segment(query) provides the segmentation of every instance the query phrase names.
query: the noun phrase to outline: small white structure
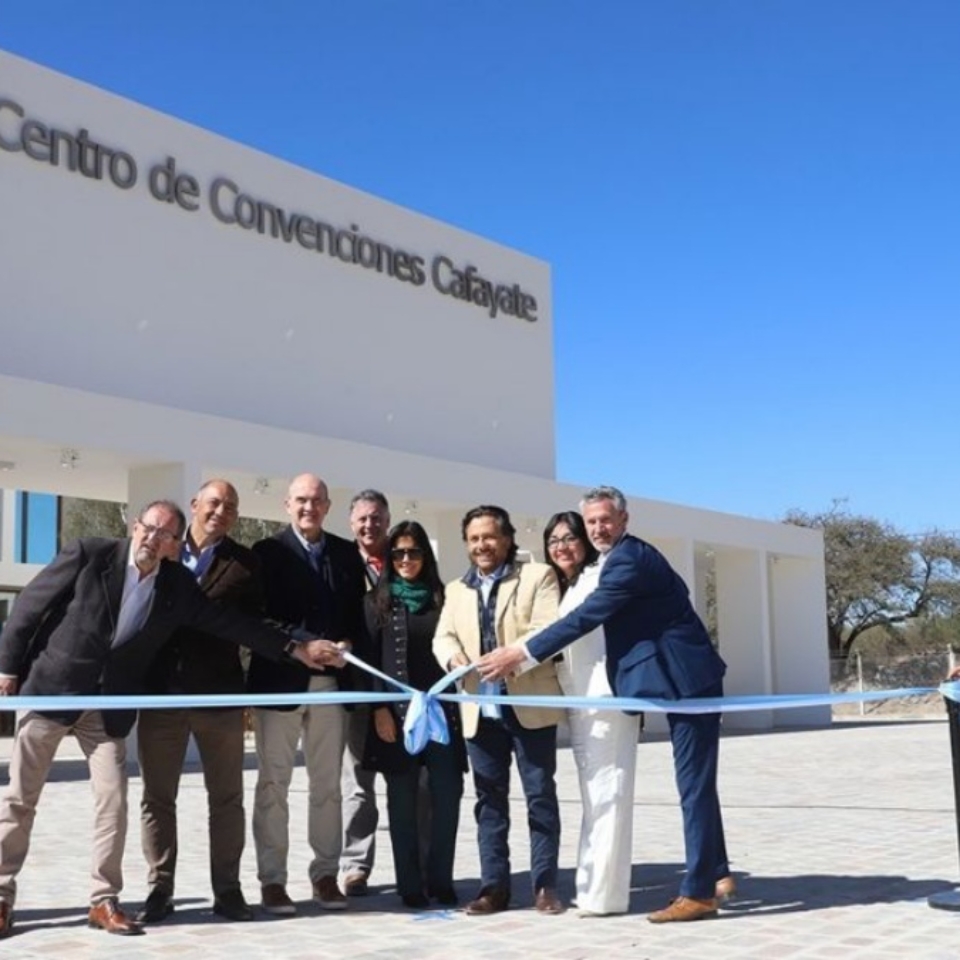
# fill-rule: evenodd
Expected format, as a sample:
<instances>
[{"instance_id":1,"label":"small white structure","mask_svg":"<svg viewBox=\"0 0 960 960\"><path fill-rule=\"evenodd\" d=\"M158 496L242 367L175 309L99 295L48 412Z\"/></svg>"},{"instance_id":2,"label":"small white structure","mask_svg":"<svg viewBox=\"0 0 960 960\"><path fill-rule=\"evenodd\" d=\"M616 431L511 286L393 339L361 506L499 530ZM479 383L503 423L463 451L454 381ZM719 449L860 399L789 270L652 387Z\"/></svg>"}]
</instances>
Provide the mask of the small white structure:
<instances>
[{"instance_id":1,"label":"small white structure","mask_svg":"<svg viewBox=\"0 0 960 960\"><path fill-rule=\"evenodd\" d=\"M555 482L550 270L545 263L352 189L0 51L0 461L6 464L0 528L0 590L22 587L37 569L14 561L12 489L127 501L135 506L160 495L186 502L203 479L223 475L238 485L244 514L283 520L282 501L288 477L308 469L327 479L334 503L328 526L344 534L349 497L364 486L382 489L390 499L394 520L415 515L437 540L444 576L457 576L465 564L458 523L465 510L481 502L502 504L515 519L521 547L540 555L543 522L554 511L575 507L582 488ZM729 666L728 693L815 693L828 688L823 552L819 532L634 498L631 529L661 547L702 599L708 569L715 570L720 648ZM728 715L729 727L828 723L829 709ZM594 482L618 482L613 462L600 468ZM73 470L60 467L62 448L78 452Z\"/></svg>"}]
</instances>

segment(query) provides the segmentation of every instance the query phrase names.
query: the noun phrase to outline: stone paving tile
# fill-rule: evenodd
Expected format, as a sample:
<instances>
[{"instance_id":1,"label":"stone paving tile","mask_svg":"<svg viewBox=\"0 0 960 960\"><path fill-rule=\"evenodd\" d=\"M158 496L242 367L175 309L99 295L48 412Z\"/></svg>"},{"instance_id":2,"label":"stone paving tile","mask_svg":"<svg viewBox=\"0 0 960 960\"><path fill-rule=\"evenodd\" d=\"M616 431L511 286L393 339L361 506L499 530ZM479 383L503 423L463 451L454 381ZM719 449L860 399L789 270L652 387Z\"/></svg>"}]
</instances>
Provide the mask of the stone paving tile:
<instances>
[{"instance_id":1,"label":"stone paving tile","mask_svg":"<svg viewBox=\"0 0 960 960\"><path fill-rule=\"evenodd\" d=\"M794 960L845 958L940 960L960 956L960 915L928 907L927 896L953 888L960 877L947 730L943 721L839 723L828 729L728 736L722 745L721 785L730 851L741 894L716 920L687 925L652 926L643 917L674 896L681 868L682 842L668 743L658 738L639 745L631 914L622 917L582 918L573 909L559 917L541 917L532 912L522 802L514 804L514 891L518 908L491 918L471 918L451 910L418 914L403 910L393 891L389 838L382 822L372 896L354 899L346 913L324 913L309 900L304 816L306 785L303 769L296 770L291 799L291 895L301 903L298 917L227 925L209 912L205 793L197 770L185 774L181 789L181 848L175 916L138 939L113 937L85 928L91 806L83 764L67 746L41 801L30 859L21 877L16 934L0 946L0 955L35 960L116 957L125 960L224 960L264 956L296 960L333 956L362 960L511 958L695 960L718 953L732 958ZM563 893L571 893L579 814L576 779L568 749L561 752L559 783L564 832L561 855ZM146 892L136 812L141 786L135 776L131 784L131 826L127 849L125 906L136 909ZM458 891L464 901L476 892L477 864L471 793L467 787L458 852ZM243 874L247 899L257 899L252 841L244 857ZM249 803L255 776L251 756L247 775Z\"/></svg>"}]
</instances>

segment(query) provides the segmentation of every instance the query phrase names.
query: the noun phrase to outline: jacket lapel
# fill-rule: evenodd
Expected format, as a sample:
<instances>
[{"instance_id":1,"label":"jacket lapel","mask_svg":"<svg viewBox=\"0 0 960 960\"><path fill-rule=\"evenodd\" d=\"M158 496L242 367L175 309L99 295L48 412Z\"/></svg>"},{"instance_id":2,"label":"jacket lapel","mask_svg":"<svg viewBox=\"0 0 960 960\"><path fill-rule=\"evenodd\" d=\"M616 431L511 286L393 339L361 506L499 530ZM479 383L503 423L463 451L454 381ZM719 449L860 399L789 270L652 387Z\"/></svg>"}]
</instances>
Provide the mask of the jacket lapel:
<instances>
[{"instance_id":1,"label":"jacket lapel","mask_svg":"<svg viewBox=\"0 0 960 960\"><path fill-rule=\"evenodd\" d=\"M118 542L113 552L107 555L101 573L101 580L103 585L106 601L106 606L114 632L116 631L119 612L122 600L124 580L131 543L130 539L125 539Z\"/></svg>"},{"instance_id":2,"label":"jacket lapel","mask_svg":"<svg viewBox=\"0 0 960 960\"><path fill-rule=\"evenodd\" d=\"M234 561L231 556L221 554L221 548L222 544L217 546L212 562L200 578L199 583L204 592L208 592L226 572Z\"/></svg>"},{"instance_id":3,"label":"jacket lapel","mask_svg":"<svg viewBox=\"0 0 960 960\"><path fill-rule=\"evenodd\" d=\"M496 603L496 624L498 628L498 636L503 635L499 629L507 610L509 609L519 586L519 569L515 566L513 571L498 584Z\"/></svg>"}]
</instances>

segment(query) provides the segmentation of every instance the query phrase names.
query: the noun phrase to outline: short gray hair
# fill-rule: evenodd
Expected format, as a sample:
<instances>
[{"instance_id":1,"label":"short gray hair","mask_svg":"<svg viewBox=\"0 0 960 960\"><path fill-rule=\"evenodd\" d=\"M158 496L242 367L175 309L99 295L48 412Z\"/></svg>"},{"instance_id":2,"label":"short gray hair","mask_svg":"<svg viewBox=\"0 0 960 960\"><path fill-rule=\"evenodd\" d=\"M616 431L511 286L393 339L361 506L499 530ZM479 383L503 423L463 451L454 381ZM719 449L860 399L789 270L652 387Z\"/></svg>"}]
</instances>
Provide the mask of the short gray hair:
<instances>
[{"instance_id":1,"label":"short gray hair","mask_svg":"<svg viewBox=\"0 0 960 960\"><path fill-rule=\"evenodd\" d=\"M606 500L612 501L618 512L627 512L628 507L626 498L622 492L617 488L612 486L597 486L586 491L583 495L580 501L580 508L582 512L584 505Z\"/></svg>"},{"instance_id":2,"label":"short gray hair","mask_svg":"<svg viewBox=\"0 0 960 960\"><path fill-rule=\"evenodd\" d=\"M354 495L350 502L348 513L352 514L354 507L359 503L369 502L375 504L389 514L389 504L385 495L376 489L368 488L361 491Z\"/></svg>"}]
</instances>

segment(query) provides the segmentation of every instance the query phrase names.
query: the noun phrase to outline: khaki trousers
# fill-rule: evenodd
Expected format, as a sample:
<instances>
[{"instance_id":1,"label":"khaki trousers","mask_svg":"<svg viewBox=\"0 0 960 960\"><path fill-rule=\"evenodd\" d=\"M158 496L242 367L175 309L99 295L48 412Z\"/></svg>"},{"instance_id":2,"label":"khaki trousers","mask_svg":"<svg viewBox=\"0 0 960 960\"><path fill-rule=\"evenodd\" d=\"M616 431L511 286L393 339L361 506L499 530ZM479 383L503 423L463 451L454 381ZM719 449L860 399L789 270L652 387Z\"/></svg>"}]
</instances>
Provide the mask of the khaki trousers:
<instances>
[{"instance_id":1,"label":"khaki trousers","mask_svg":"<svg viewBox=\"0 0 960 960\"><path fill-rule=\"evenodd\" d=\"M94 828L91 873L91 902L119 895L123 885L122 864L127 826L127 800L126 749L124 740L110 737L105 733L101 711L86 711L70 726L32 712L19 715L10 763L10 784L0 803L0 898L13 906L17 889L16 879L26 859L38 801L61 741L70 733L74 735L87 759L94 801Z\"/></svg>"},{"instance_id":2,"label":"khaki trousers","mask_svg":"<svg viewBox=\"0 0 960 960\"><path fill-rule=\"evenodd\" d=\"M308 841L314 855L309 868L310 881L337 875L342 841L342 808L340 778L346 731L346 711L338 704L299 707L291 711L256 709L254 715L257 755L259 768L252 823L258 863L258 877L261 884L288 884L287 863L289 847L289 815L288 796L299 742L302 748L308 781ZM309 692L336 692L337 686L333 677L312 676Z\"/></svg>"}]
</instances>

